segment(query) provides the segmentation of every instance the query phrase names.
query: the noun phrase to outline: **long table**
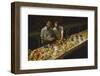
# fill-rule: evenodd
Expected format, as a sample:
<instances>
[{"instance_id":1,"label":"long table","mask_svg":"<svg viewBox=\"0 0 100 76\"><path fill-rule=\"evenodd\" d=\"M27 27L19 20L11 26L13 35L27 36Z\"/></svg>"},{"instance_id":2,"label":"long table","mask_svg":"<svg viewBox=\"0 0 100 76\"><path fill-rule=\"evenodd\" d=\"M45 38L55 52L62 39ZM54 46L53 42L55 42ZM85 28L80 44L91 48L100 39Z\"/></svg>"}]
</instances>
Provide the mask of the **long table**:
<instances>
[{"instance_id":1,"label":"long table","mask_svg":"<svg viewBox=\"0 0 100 76\"><path fill-rule=\"evenodd\" d=\"M60 41L61 40L57 40L54 44L49 44L45 46L43 46L39 48L32 50L28 57L29 57L29 60L53 60L61 58L63 58L63 56L69 54L67 53L71 53L74 48L78 47L86 42L87 42L88 38L88 35L87 30L86 30L73 34L66 38Z\"/></svg>"}]
</instances>

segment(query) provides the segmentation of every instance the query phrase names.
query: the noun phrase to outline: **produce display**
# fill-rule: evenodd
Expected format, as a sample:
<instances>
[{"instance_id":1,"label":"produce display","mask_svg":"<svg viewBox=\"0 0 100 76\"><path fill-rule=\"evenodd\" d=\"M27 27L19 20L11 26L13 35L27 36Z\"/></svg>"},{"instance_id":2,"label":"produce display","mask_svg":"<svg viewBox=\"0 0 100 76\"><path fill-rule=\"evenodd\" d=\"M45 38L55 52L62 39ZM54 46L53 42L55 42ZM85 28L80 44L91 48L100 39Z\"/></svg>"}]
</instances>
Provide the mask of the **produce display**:
<instances>
[{"instance_id":1,"label":"produce display","mask_svg":"<svg viewBox=\"0 0 100 76\"><path fill-rule=\"evenodd\" d=\"M83 31L82 31L78 33L73 34L67 38L62 40L56 40L53 44L49 44L41 47L33 50L30 52L28 58L29 56L29 60L52 60L56 59L65 53L69 52L68 53L72 50L70 49L72 49L78 46L86 41L87 41L87 37L88 35L87 30Z\"/></svg>"}]
</instances>

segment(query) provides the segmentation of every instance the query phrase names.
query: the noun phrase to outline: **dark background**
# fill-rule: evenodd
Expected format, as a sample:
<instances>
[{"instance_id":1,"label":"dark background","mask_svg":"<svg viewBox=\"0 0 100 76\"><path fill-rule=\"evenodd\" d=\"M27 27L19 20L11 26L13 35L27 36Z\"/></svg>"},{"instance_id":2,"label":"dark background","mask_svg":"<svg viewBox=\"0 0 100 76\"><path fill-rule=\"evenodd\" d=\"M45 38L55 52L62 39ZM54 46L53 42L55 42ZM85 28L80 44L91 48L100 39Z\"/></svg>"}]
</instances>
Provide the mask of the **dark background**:
<instances>
[{"instance_id":1,"label":"dark background","mask_svg":"<svg viewBox=\"0 0 100 76\"><path fill-rule=\"evenodd\" d=\"M40 41L40 35L41 29L45 26L47 21L49 20L53 22L54 23L56 21L58 21L60 25L64 27L64 35L69 35L73 34L77 32L81 32L80 31L88 29L87 25L88 21L88 18L86 17L70 17L72 16L69 17L65 16L67 17L59 16L51 16L37 15L28 15L28 49L32 49L32 50L41 46ZM78 49L81 50L83 48L86 50L84 53L85 54L81 57L87 57L87 49L87 45L85 46L86 48L82 47ZM81 56L76 56L76 55L80 55L79 54L75 54L76 57L76 58L79 57L78 58Z\"/></svg>"}]
</instances>

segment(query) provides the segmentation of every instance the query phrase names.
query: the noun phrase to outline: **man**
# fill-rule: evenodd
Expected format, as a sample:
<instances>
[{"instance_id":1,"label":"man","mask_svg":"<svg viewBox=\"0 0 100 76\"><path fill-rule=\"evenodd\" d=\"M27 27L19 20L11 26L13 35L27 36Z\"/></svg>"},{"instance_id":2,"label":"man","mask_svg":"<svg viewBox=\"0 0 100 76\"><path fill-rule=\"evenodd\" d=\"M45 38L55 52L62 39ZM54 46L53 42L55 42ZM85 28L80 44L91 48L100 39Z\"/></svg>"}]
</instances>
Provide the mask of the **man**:
<instances>
[{"instance_id":1,"label":"man","mask_svg":"<svg viewBox=\"0 0 100 76\"><path fill-rule=\"evenodd\" d=\"M54 27L53 30L55 34L57 39L60 40L64 39L63 38L63 36L64 30L63 32L63 27L59 25L57 21L54 23Z\"/></svg>"},{"instance_id":2,"label":"man","mask_svg":"<svg viewBox=\"0 0 100 76\"><path fill-rule=\"evenodd\" d=\"M50 43L52 43L55 39L54 32L52 26L52 22L51 21L47 21L46 26L43 27L41 31L41 36L40 34L41 38L41 43L44 45Z\"/></svg>"}]
</instances>

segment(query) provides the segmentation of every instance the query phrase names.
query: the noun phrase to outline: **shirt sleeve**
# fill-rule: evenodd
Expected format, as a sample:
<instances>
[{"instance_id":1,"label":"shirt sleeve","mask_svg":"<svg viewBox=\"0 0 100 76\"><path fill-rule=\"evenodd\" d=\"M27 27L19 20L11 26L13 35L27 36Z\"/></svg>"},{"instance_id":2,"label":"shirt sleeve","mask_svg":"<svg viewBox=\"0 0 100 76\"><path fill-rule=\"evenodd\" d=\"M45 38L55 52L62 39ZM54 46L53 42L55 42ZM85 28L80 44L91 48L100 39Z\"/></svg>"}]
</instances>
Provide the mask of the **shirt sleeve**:
<instances>
[{"instance_id":1,"label":"shirt sleeve","mask_svg":"<svg viewBox=\"0 0 100 76\"><path fill-rule=\"evenodd\" d=\"M41 30L41 39L44 40L49 40L49 38L46 30Z\"/></svg>"},{"instance_id":2,"label":"shirt sleeve","mask_svg":"<svg viewBox=\"0 0 100 76\"><path fill-rule=\"evenodd\" d=\"M41 35L40 36L42 40L44 37L44 30L42 28L41 33Z\"/></svg>"},{"instance_id":3,"label":"shirt sleeve","mask_svg":"<svg viewBox=\"0 0 100 76\"><path fill-rule=\"evenodd\" d=\"M42 30L41 33L41 39L43 40L50 41L54 39L55 38L51 37L51 34L47 33L47 31L46 30Z\"/></svg>"}]
</instances>

